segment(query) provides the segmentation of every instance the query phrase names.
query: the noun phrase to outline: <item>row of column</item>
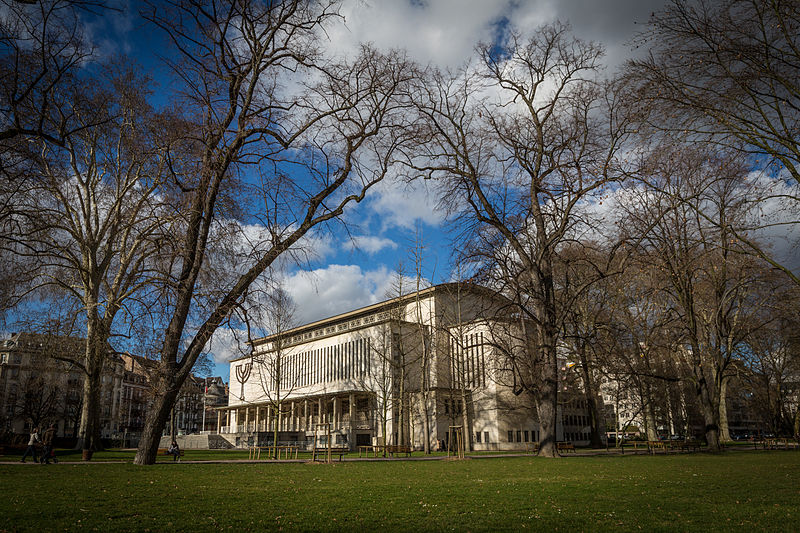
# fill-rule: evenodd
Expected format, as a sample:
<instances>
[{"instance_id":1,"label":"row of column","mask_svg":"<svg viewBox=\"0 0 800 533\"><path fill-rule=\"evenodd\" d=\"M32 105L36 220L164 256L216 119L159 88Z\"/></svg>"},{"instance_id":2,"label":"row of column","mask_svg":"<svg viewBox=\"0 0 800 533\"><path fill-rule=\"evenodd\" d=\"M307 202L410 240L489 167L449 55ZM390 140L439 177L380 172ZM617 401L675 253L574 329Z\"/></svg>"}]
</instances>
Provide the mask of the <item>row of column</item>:
<instances>
[{"instance_id":1,"label":"row of column","mask_svg":"<svg viewBox=\"0 0 800 533\"><path fill-rule=\"evenodd\" d=\"M289 402L289 410L287 419L282 417L278 421L278 431L314 431L314 423L330 422L333 430L348 429L349 439L352 439L353 424L355 417L355 395L350 393L348 399L348 414L347 428L343 428L344 419L341 410L341 397L332 398L333 405L332 414L328 416L325 399L321 397L316 400L303 399L302 404L302 418L298 412L298 406L300 402L294 401ZM235 408L228 410L235 413L236 417L228 417L231 424L230 432L246 431L274 431L271 405L266 407L266 423L261 427L261 416L262 406L247 407L241 408ZM244 427L239 427L239 413L244 410ZM221 410L217 417L217 431L221 430ZM317 401L317 416L312 415L312 404ZM251 409L254 409L254 423L251 428Z\"/></svg>"}]
</instances>

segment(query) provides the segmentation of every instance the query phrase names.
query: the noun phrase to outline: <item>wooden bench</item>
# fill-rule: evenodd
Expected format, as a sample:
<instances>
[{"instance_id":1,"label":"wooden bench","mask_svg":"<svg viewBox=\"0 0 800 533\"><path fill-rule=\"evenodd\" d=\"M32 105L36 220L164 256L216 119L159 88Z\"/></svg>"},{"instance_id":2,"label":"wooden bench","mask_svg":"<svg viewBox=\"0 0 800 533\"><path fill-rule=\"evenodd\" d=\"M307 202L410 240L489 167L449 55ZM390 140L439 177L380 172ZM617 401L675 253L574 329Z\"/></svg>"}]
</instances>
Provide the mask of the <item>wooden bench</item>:
<instances>
[{"instance_id":1,"label":"wooden bench","mask_svg":"<svg viewBox=\"0 0 800 533\"><path fill-rule=\"evenodd\" d=\"M249 448L249 460L260 460L262 450L266 450L266 458L272 458L280 460L282 453L285 460L293 459L297 459L299 450L299 446L294 446L289 445L285 446L253 446Z\"/></svg>"},{"instance_id":2,"label":"wooden bench","mask_svg":"<svg viewBox=\"0 0 800 533\"><path fill-rule=\"evenodd\" d=\"M526 442L525 445L526 449L526 453L538 453L540 448L540 443L538 442Z\"/></svg>"},{"instance_id":3,"label":"wooden bench","mask_svg":"<svg viewBox=\"0 0 800 533\"><path fill-rule=\"evenodd\" d=\"M348 447L336 446L330 448L324 447L316 448L312 450L312 461L327 461L328 453L330 452L331 458L338 455L340 463L342 461L342 457L350 451Z\"/></svg>"},{"instance_id":4,"label":"wooden bench","mask_svg":"<svg viewBox=\"0 0 800 533\"><path fill-rule=\"evenodd\" d=\"M696 451L700 451L702 444L702 442L698 440L688 440L684 441L679 441L676 443L680 449L689 452Z\"/></svg>"},{"instance_id":5,"label":"wooden bench","mask_svg":"<svg viewBox=\"0 0 800 533\"><path fill-rule=\"evenodd\" d=\"M634 450L645 449L649 452L650 448L647 441L624 441L620 443L620 448L623 454L625 453L625 447L633 447Z\"/></svg>"},{"instance_id":6,"label":"wooden bench","mask_svg":"<svg viewBox=\"0 0 800 533\"><path fill-rule=\"evenodd\" d=\"M156 451L158 455L168 455L172 456L174 454L170 453L168 448L160 448ZM183 449L179 449L179 456L178 461L180 461L180 457L184 457L184 451Z\"/></svg>"},{"instance_id":7,"label":"wooden bench","mask_svg":"<svg viewBox=\"0 0 800 533\"><path fill-rule=\"evenodd\" d=\"M377 446L365 445L358 446L359 452L359 457L362 457L362 453L367 457L369 457L371 453L373 457L377 457L380 447Z\"/></svg>"},{"instance_id":8,"label":"wooden bench","mask_svg":"<svg viewBox=\"0 0 800 533\"><path fill-rule=\"evenodd\" d=\"M410 457L412 450L410 446L404 445L386 445L386 453L390 455L391 457L395 457L395 455L405 454L406 457Z\"/></svg>"},{"instance_id":9,"label":"wooden bench","mask_svg":"<svg viewBox=\"0 0 800 533\"><path fill-rule=\"evenodd\" d=\"M655 455L660 449L665 455L671 447L666 442L662 441L647 441L648 449L649 453Z\"/></svg>"},{"instance_id":10,"label":"wooden bench","mask_svg":"<svg viewBox=\"0 0 800 533\"><path fill-rule=\"evenodd\" d=\"M762 441L756 443L756 445L761 444L765 450L770 449L774 450L781 449L798 449L798 443L794 439L782 437L777 438L767 438Z\"/></svg>"},{"instance_id":11,"label":"wooden bench","mask_svg":"<svg viewBox=\"0 0 800 533\"><path fill-rule=\"evenodd\" d=\"M562 452L562 451L566 452L571 451L572 453L576 453L576 451L573 443L569 442L557 442L557 448L558 452Z\"/></svg>"}]
</instances>

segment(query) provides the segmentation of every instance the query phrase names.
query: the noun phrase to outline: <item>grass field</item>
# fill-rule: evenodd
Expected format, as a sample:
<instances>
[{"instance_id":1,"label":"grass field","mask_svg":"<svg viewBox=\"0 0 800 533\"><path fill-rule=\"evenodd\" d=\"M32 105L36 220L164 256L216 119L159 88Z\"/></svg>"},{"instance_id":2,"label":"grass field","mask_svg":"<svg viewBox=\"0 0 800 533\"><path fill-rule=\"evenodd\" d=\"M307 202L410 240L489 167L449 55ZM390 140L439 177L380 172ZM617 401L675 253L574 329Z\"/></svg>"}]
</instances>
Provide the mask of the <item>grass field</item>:
<instances>
[{"instance_id":1,"label":"grass field","mask_svg":"<svg viewBox=\"0 0 800 533\"><path fill-rule=\"evenodd\" d=\"M127 464L0 465L0 531L33 531L74 530L101 531L310 530L333 531L475 531L490 530L629 531L744 530L797 531L800 526L800 452L737 452L715 455L573 457L555 460L533 458L491 458L460 461L407 461L338 463L333 465L305 464L161 464L142 468Z\"/></svg>"}]
</instances>

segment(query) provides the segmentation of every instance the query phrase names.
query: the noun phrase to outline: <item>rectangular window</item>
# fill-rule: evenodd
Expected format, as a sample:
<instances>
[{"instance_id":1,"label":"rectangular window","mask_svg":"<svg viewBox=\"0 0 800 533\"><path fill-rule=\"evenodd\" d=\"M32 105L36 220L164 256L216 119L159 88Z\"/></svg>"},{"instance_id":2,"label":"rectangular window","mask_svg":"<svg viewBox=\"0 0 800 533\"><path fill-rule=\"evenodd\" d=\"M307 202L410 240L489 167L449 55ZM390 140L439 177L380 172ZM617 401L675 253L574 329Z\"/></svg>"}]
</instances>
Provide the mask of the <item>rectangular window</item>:
<instances>
[{"instance_id":1,"label":"rectangular window","mask_svg":"<svg viewBox=\"0 0 800 533\"><path fill-rule=\"evenodd\" d=\"M524 442L529 442L529 433L526 429L524 432Z\"/></svg>"},{"instance_id":2,"label":"rectangular window","mask_svg":"<svg viewBox=\"0 0 800 533\"><path fill-rule=\"evenodd\" d=\"M516 433L516 442L521 442L521 430L517 430Z\"/></svg>"},{"instance_id":3,"label":"rectangular window","mask_svg":"<svg viewBox=\"0 0 800 533\"><path fill-rule=\"evenodd\" d=\"M513 436L513 432L512 430L508 430L507 434L508 442L514 442Z\"/></svg>"},{"instance_id":4,"label":"rectangular window","mask_svg":"<svg viewBox=\"0 0 800 533\"><path fill-rule=\"evenodd\" d=\"M475 442L477 443L481 443L481 433L479 432L478 431L475 435Z\"/></svg>"},{"instance_id":5,"label":"rectangular window","mask_svg":"<svg viewBox=\"0 0 800 533\"><path fill-rule=\"evenodd\" d=\"M489 432L487 431L485 432L484 433L484 441L485 443L489 443Z\"/></svg>"}]
</instances>

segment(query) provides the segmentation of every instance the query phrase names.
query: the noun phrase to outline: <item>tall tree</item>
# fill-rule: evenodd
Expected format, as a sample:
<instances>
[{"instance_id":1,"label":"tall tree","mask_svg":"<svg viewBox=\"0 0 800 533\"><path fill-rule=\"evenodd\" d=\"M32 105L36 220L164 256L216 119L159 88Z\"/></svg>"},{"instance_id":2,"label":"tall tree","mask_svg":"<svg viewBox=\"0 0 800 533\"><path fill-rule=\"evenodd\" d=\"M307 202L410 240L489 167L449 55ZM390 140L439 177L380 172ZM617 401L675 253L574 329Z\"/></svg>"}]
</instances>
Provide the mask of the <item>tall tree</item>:
<instances>
[{"instance_id":1,"label":"tall tree","mask_svg":"<svg viewBox=\"0 0 800 533\"><path fill-rule=\"evenodd\" d=\"M559 317L562 312L556 300L553 270L556 256L579 222L580 205L619 177L616 156L626 135L625 122L614 91L597 80L603 50L597 45L571 38L567 26L556 24L541 27L528 38L513 33L504 47L481 46L478 68L453 75L438 74L420 89L419 110L428 123L429 137L424 140L422 154L413 164L416 171L437 180L463 239L491 266L493 252L513 256L516 267L497 284L517 294L518 310L534 326L536 343L525 356L534 362L535 374L523 385L535 393L541 431L540 455L556 457L556 413L558 384L556 350L559 339ZM501 271L488 266L488 273Z\"/></svg>"},{"instance_id":2,"label":"tall tree","mask_svg":"<svg viewBox=\"0 0 800 533\"><path fill-rule=\"evenodd\" d=\"M336 221L348 205L362 201L369 188L383 178L392 161L392 152L408 133L403 88L415 71L400 54L381 55L365 47L355 58L342 62L326 61L318 47L325 24L337 15L333 3L299 0L276 2L195 2L179 0L165 4L151 4L144 15L171 40L178 58L172 67L183 87L181 105L184 122L192 125L183 131L191 155L184 163L195 170L190 180L175 182L184 202L181 240L169 278L168 309L155 396L134 463L153 464L162 430L179 389L217 327L228 317L254 280L314 230ZM220 298L199 307L194 305L202 294L199 280L207 261L209 237L225 212L219 196L237 182L248 188L259 202L240 210L241 223L258 225L259 234L242 258Z\"/></svg>"},{"instance_id":3,"label":"tall tree","mask_svg":"<svg viewBox=\"0 0 800 533\"><path fill-rule=\"evenodd\" d=\"M657 266L665 282L659 288L671 311L680 323L682 348L678 353L684 355L698 405L704 418L706 440L711 450L720 451L720 413L724 381L732 364L739 356L749 331L744 317L760 303L749 298L751 290L760 282L758 270L741 254L739 246L727 230L727 219L742 216L741 191L735 186L741 169L736 158L721 159L704 151L662 146L653 153L645 167L648 181L653 188L629 189L625 228L641 234L637 242L648 263ZM704 212L714 215L715 223L708 223L687 201L687 197L703 206Z\"/></svg>"},{"instance_id":4,"label":"tall tree","mask_svg":"<svg viewBox=\"0 0 800 533\"><path fill-rule=\"evenodd\" d=\"M751 170L762 172L760 188L750 192L751 202L760 204L771 212L778 204L786 207L776 216L768 217L749 227L731 225L727 228L748 250L782 271L796 283L800 282L792 263L754 238L754 228L778 225L796 227L800 184L800 148L797 141L800 127L800 6L794 0L674 0L652 17L648 28L640 37L650 51L646 56L628 62L627 76L633 82L632 95L640 111L641 131L670 136L677 141L706 142L712 146L735 150L748 156ZM714 221L713 213L706 220Z\"/></svg>"},{"instance_id":5,"label":"tall tree","mask_svg":"<svg viewBox=\"0 0 800 533\"><path fill-rule=\"evenodd\" d=\"M85 374L79 444L87 451L100 447L100 393L103 364L111 350L109 339L115 334L125 334L124 327L115 330L120 312L130 324L153 272L152 258L159 248L169 222L168 214L159 207L155 193L160 187L167 161L159 157L157 121L145 100L147 80L140 79L130 71L107 68L79 97L63 103L52 113L71 115L82 128L57 143L45 138L31 138L28 142L28 171L31 176L24 187L18 189L6 223L12 230L0 243L5 250L35 265L29 290L49 290L52 297L73 299L82 317L76 322L85 328L85 353L77 360L68 356Z\"/></svg>"}]
</instances>

